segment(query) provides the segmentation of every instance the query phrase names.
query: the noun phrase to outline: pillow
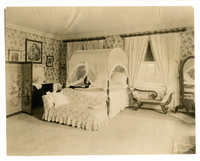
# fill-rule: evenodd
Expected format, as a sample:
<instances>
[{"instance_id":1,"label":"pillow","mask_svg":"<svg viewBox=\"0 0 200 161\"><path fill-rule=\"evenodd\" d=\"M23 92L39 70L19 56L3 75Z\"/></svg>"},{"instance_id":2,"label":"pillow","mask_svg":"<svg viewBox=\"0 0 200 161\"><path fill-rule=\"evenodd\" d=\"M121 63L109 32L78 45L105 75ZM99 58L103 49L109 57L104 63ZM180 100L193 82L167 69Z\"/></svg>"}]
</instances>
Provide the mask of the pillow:
<instances>
[{"instance_id":1,"label":"pillow","mask_svg":"<svg viewBox=\"0 0 200 161\"><path fill-rule=\"evenodd\" d=\"M90 87L101 88L105 89L107 84L106 83L106 73L104 72L98 72L96 77L94 81L94 83L93 81L90 85Z\"/></svg>"},{"instance_id":2,"label":"pillow","mask_svg":"<svg viewBox=\"0 0 200 161\"><path fill-rule=\"evenodd\" d=\"M151 94L154 92L149 92L137 91L139 94L141 99L149 100L153 100L153 97L152 99ZM161 101L163 98L166 92L165 93L166 89L154 89L154 91L156 91L158 95L155 99L156 100Z\"/></svg>"},{"instance_id":3,"label":"pillow","mask_svg":"<svg viewBox=\"0 0 200 161\"><path fill-rule=\"evenodd\" d=\"M50 99L52 99L55 104L55 107L57 107L64 104L69 104L69 101L67 97L60 92L58 93L52 92L54 93L47 92L47 96L48 95Z\"/></svg>"},{"instance_id":4,"label":"pillow","mask_svg":"<svg viewBox=\"0 0 200 161\"><path fill-rule=\"evenodd\" d=\"M47 95L43 95L42 98L44 105L46 104L47 106L47 108L52 108L54 105L53 98L52 98Z\"/></svg>"},{"instance_id":5,"label":"pillow","mask_svg":"<svg viewBox=\"0 0 200 161\"><path fill-rule=\"evenodd\" d=\"M111 82L112 84L117 83L124 85L127 85L127 77L125 73L118 72L114 72L111 77Z\"/></svg>"}]
</instances>

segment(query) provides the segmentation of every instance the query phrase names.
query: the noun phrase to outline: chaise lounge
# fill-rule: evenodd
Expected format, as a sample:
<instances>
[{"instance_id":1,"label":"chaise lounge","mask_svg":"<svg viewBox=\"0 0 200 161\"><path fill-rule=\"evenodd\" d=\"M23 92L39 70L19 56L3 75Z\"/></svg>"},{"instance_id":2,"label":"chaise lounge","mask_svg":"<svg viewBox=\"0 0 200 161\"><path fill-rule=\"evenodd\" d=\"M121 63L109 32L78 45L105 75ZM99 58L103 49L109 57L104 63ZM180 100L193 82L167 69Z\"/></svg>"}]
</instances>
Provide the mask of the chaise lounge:
<instances>
[{"instance_id":1,"label":"chaise lounge","mask_svg":"<svg viewBox=\"0 0 200 161\"><path fill-rule=\"evenodd\" d=\"M156 91L152 90L139 89L135 88L131 88L131 90L133 94L137 101L136 100L137 104L137 107L134 108L137 110L144 104L153 104L160 105L162 110L164 113L165 114L166 114L168 109L167 105L169 105L172 99L173 92L164 93L161 97L161 94L158 98L158 93Z\"/></svg>"}]
</instances>

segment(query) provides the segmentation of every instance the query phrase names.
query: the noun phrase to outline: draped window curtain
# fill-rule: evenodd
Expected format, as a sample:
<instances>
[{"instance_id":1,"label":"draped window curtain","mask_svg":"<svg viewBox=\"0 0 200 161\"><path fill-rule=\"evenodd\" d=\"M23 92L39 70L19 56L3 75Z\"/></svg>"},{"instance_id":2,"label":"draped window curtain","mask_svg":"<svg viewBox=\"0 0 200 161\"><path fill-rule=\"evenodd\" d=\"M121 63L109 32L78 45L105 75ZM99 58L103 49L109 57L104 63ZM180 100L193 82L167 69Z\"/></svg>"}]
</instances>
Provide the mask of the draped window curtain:
<instances>
[{"instance_id":1,"label":"draped window curtain","mask_svg":"<svg viewBox=\"0 0 200 161\"><path fill-rule=\"evenodd\" d=\"M179 96L179 92L178 69L178 64L174 61L179 61L180 59L180 34L178 33L172 33L174 34L169 34L155 35L151 36L150 37L152 48L153 55L159 69L167 88L167 92L172 92L174 93L169 108L171 108L175 107L180 104ZM140 37L134 37L126 38L125 41L125 51L128 57L129 65L129 85L134 87L137 78L141 63L144 61L145 54L146 54L149 37L150 36L142 36Z\"/></svg>"},{"instance_id":2,"label":"draped window curtain","mask_svg":"<svg viewBox=\"0 0 200 161\"><path fill-rule=\"evenodd\" d=\"M165 83L167 88L167 92L172 92L174 93L172 99L171 104L170 102L169 108L173 108L180 104L179 95L180 95L179 90L178 70L178 64L176 63L177 59L179 62L180 58L180 33L171 33L173 34L169 34L155 35L151 36L151 42L153 51L153 55Z\"/></svg>"},{"instance_id":3,"label":"draped window curtain","mask_svg":"<svg viewBox=\"0 0 200 161\"><path fill-rule=\"evenodd\" d=\"M133 37L125 38L125 53L127 54L128 60L129 61L128 64L129 82L129 86L133 86L134 88L136 81L136 79L138 75L141 64L144 60L147 49L149 36L139 36L137 37Z\"/></svg>"}]
</instances>

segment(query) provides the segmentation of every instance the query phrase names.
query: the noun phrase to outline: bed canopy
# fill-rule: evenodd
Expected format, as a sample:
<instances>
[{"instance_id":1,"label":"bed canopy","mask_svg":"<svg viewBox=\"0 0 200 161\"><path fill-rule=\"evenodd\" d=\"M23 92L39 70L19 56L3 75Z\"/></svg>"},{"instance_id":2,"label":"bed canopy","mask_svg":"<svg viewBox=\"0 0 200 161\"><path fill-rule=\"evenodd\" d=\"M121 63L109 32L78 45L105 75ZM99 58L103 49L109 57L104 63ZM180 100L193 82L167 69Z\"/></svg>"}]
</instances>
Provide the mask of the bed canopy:
<instances>
[{"instance_id":1,"label":"bed canopy","mask_svg":"<svg viewBox=\"0 0 200 161\"><path fill-rule=\"evenodd\" d=\"M127 57L124 51L120 48L113 48L115 49L110 49L90 50L79 50L74 52L67 64L68 66L68 71L67 84L66 82L67 87L71 86L76 85L83 82L86 78L86 76L90 83L94 82L97 77L100 77L100 79L104 80L105 83L109 80L113 72L123 72L128 76L127 68L128 66L128 62Z\"/></svg>"}]
</instances>

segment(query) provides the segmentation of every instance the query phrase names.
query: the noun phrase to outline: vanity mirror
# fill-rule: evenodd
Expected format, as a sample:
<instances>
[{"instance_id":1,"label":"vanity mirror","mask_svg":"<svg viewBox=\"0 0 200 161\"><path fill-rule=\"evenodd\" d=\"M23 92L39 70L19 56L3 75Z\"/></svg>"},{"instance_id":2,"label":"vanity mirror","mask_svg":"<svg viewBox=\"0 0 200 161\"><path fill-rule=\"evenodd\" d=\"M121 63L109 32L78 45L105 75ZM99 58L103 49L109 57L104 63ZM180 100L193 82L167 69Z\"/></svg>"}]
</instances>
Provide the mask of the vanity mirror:
<instances>
[{"instance_id":1,"label":"vanity mirror","mask_svg":"<svg viewBox=\"0 0 200 161\"><path fill-rule=\"evenodd\" d=\"M180 85L180 106L178 106L175 108L175 112L179 111L177 110L185 108L188 112L190 110L195 111L195 61L194 56L189 56L191 57L186 58L182 63L180 67L179 75Z\"/></svg>"}]
</instances>

